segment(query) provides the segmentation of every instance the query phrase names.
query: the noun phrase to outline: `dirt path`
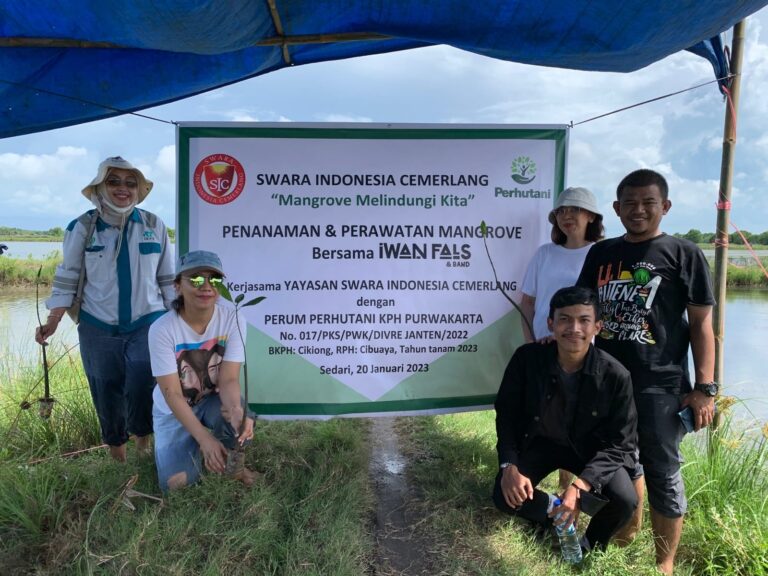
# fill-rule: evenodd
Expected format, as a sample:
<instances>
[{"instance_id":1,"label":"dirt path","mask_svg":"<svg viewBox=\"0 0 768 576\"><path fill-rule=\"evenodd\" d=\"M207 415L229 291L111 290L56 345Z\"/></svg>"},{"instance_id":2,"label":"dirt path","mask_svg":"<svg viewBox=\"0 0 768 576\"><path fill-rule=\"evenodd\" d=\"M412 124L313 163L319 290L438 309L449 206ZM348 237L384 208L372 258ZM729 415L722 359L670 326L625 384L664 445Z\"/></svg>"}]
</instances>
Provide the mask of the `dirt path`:
<instances>
[{"instance_id":1,"label":"dirt path","mask_svg":"<svg viewBox=\"0 0 768 576\"><path fill-rule=\"evenodd\" d=\"M429 543L419 536L416 527L420 519L415 495L408 483L406 472L407 460L400 451L399 440L394 418L373 418L371 430L372 443L369 473L377 500L375 513L374 534L376 541L376 551L371 573L378 576L389 575L416 576L435 573L429 559Z\"/></svg>"}]
</instances>

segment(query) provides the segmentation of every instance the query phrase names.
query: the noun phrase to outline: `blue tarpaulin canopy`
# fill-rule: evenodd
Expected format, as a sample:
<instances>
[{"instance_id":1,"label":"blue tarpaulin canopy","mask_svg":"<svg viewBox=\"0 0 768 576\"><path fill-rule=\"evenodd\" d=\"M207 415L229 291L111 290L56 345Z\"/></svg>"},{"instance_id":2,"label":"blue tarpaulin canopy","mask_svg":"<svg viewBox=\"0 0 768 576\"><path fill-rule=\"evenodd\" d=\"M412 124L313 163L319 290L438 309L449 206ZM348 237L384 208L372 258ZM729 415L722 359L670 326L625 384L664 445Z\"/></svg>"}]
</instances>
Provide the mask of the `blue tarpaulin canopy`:
<instances>
[{"instance_id":1,"label":"blue tarpaulin canopy","mask_svg":"<svg viewBox=\"0 0 768 576\"><path fill-rule=\"evenodd\" d=\"M289 66L443 44L500 59L530 64L586 70L624 72L637 70L678 51L694 47L710 51L716 75L723 76L723 56L718 46L698 44L714 38L737 22L768 4L768 0L502 0L225 0L31 0L0 0L0 137L8 137L80 123L159 105Z\"/></svg>"}]
</instances>

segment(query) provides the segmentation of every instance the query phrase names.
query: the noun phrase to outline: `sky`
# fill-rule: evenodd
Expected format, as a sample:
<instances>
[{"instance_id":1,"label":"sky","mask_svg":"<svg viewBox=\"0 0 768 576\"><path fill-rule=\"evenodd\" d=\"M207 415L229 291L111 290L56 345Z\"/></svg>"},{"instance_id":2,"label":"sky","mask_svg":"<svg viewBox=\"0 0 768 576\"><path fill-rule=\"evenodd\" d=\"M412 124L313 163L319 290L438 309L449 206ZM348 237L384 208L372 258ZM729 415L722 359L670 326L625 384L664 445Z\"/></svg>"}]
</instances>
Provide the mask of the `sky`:
<instances>
[{"instance_id":1,"label":"sky","mask_svg":"<svg viewBox=\"0 0 768 576\"><path fill-rule=\"evenodd\" d=\"M705 60L685 51L629 74L586 72L525 65L496 60L445 46L436 47L288 68L178 102L141 111L164 120L183 121L444 123L449 124L562 124L575 123L664 94L682 90L713 79L712 66ZM658 170L669 180L672 208L661 225L666 232L714 231L721 164L725 102L714 84L571 128L569 135L567 186L584 186L596 193L609 237L624 232L611 207L617 183L629 172L642 166ZM159 215L169 226L175 228L176 167L175 126L128 115L109 119L20 137L0 139L0 169L3 175L0 203L0 225L37 230L65 226L91 205L79 192L95 176L98 163L107 156L120 155L137 165L156 185L142 207ZM731 221L744 231L757 232L768 230L768 197L764 192L768 171L768 7L748 18L739 113ZM730 45L730 30L724 40Z\"/></svg>"}]
</instances>

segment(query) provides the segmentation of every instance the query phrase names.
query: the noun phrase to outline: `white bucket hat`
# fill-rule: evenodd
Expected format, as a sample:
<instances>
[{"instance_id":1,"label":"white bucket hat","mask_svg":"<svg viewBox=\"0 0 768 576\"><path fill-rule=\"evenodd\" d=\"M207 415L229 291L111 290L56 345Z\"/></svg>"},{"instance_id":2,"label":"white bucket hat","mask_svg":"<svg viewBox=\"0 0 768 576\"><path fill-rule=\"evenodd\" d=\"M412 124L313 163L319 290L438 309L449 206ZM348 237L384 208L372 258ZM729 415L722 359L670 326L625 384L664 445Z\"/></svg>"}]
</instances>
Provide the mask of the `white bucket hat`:
<instances>
[{"instance_id":1,"label":"white bucket hat","mask_svg":"<svg viewBox=\"0 0 768 576\"><path fill-rule=\"evenodd\" d=\"M582 187L569 187L562 192L557 198L553 209L549 214L549 219L550 223L555 224L555 211L559 208L564 206L577 207L593 213L602 221L603 216L600 212L597 206L597 201L593 193L587 189Z\"/></svg>"},{"instance_id":2,"label":"white bucket hat","mask_svg":"<svg viewBox=\"0 0 768 576\"><path fill-rule=\"evenodd\" d=\"M97 175L86 187L82 189L82 194L90 200L97 194L97 186L105 180L110 168L117 168L132 171L138 179L138 192L137 204L141 203L149 193L153 187L153 182L147 179L140 170L119 156L107 158L99 164Z\"/></svg>"}]
</instances>

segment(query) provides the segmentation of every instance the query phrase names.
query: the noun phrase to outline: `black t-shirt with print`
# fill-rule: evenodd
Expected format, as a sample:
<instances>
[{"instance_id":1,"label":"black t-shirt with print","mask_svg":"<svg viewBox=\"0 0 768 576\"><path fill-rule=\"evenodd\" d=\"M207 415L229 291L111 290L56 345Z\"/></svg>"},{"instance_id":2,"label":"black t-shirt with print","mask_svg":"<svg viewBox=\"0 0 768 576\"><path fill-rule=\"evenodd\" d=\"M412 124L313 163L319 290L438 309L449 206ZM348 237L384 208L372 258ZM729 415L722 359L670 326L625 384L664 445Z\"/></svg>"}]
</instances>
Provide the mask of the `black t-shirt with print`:
<instances>
[{"instance_id":1,"label":"black t-shirt with print","mask_svg":"<svg viewBox=\"0 0 768 576\"><path fill-rule=\"evenodd\" d=\"M598 242L590 249L576 284L598 290L603 328L596 340L596 345L618 359L631 373L635 390L651 391L657 389L669 392L687 392L691 390L687 356L689 341L689 325L684 315L687 305L714 305L714 299L708 265L702 251L692 242L663 234L647 241L636 243L628 242L621 237Z\"/></svg>"}]
</instances>

